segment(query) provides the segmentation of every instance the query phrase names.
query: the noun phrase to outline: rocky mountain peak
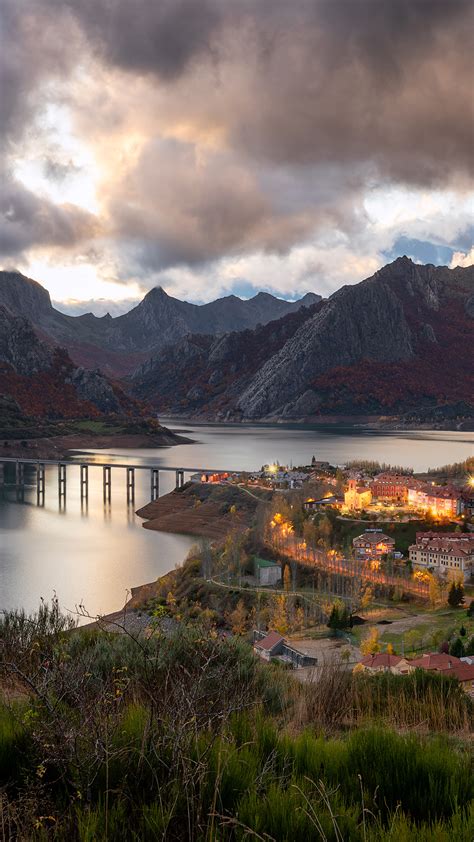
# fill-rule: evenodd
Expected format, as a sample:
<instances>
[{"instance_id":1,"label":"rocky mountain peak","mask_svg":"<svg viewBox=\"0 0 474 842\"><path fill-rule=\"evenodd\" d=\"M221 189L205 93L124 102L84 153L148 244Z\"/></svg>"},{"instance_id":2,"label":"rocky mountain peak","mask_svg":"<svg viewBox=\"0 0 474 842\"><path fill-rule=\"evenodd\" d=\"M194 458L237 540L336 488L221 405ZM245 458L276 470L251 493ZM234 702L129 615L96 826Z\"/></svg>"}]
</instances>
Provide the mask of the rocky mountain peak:
<instances>
[{"instance_id":1,"label":"rocky mountain peak","mask_svg":"<svg viewBox=\"0 0 474 842\"><path fill-rule=\"evenodd\" d=\"M25 276L18 271L5 271L0 273L0 303L14 314L33 319L40 314L48 314L53 310L49 292L37 282Z\"/></svg>"}]
</instances>

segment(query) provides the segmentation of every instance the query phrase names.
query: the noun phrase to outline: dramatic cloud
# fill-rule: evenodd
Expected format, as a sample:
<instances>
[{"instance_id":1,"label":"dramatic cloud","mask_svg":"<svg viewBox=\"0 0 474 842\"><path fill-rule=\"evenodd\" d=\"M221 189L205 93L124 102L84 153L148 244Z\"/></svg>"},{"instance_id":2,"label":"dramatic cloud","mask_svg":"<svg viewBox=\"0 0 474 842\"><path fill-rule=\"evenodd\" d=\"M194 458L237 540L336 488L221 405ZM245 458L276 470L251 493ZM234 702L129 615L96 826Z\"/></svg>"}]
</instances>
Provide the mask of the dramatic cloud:
<instances>
[{"instance_id":1,"label":"dramatic cloud","mask_svg":"<svg viewBox=\"0 0 474 842\"><path fill-rule=\"evenodd\" d=\"M98 229L98 223L92 215L79 208L69 204L56 204L34 194L14 179L5 176L0 178L0 256L10 259L23 254L28 249L42 246L57 247L64 249L77 247L79 243L94 236Z\"/></svg>"},{"instance_id":2,"label":"dramatic cloud","mask_svg":"<svg viewBox=\"0 0 474 842\"><path fill-rule=\"evenodd\" d=\"M5 173L35 172L34 184L10 175L0 209L0 247L3 254L28 260L34 249L51 247L51 262L59 261L55 249L70 250L72 265L78 244L92 255L95 240L107 241L96 264L99 277L103 260L117 268L115 280L150 286L164 278L198 300L245 283L280 290L322 283L329 291L339 282L355 280L401 248L448 261L454 252L468 256L471 242L462 240L469 221L466 198L473 176L474 120L472 96L474 4L469 0L225 0L0 0L2 47L0 55L0 129ZM414 196L424 215L420 218L401 212L386 219L393 190L407 202ZM78 298L77 292L66 288L64 298ZM68 200L57 201L62 189Z\"/></svg>"}]
</instances>

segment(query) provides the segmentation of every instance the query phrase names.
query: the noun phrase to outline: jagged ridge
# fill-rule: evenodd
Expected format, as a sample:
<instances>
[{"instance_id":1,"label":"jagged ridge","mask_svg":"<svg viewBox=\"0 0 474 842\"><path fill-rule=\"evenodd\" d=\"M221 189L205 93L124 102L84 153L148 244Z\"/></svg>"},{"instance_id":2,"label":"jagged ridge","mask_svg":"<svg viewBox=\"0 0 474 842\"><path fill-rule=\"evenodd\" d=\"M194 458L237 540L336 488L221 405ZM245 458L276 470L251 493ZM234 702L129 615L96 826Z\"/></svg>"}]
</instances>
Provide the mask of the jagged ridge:
<instances>
[{"instance_id":1,"label":"jagged ridge","mask_svg":"<svg viewBox=\"0 0 474 842\"><path fill-rule=\"evenodd\" d=\"M133 380L134 394L151 399L160 410L219 418L248 419L315 418L322 414L400 412L461 402L468 406L474 402L474 374L469 348L472 343L472 296L474 288L474 268L420 267L405 257L397 260L359 284L342 288L326 301L253 331L219 337L192 337L167 349L157 359L137 373Z\"/></svg>"}]
</instances>

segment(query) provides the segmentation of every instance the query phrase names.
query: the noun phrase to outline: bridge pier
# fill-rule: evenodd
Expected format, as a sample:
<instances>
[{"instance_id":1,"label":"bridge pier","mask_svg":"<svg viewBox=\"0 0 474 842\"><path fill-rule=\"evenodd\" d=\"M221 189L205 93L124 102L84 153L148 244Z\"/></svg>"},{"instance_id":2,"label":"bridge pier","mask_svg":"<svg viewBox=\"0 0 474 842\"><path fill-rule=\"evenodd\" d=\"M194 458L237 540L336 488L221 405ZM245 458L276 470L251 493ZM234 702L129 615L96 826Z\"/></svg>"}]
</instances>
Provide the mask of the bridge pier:
<instances>
[{"instance_id":1,"label":"bridge pier","mask_svg":"<svg viewBox=\"0 0 474 842\"><path fill-rule=\"evenodd\" d=\"M16 497L17 501L24 501L25 488L24 471L24 464L17 460L15 470L15 477Z\"/></svg>"},{"instance_id":2,"label":"bridge pier","mask_svg":"<svg viewBox=\"0 0 474 842\"><path fill-rule=\"evenodd\" d=\"M184 470L180 469L176 469L176 484L175 488L178 489L182 488L184 484Z\"/></svg>"},{"instance_id":3,"label":"bridge pier","mask_svg":"<svg viewBox=\"0 0 474 842\"><path fill-rule=\"evenodd\" d=\"M158 499L159 495L159 470L154 468L150 470L151 490L151 500L154 501Z\"/></svg>"},{"instance_id":4,"label":"bridge pier","mask_svg":"<svg viewBox=\"0 0 474 842\"><path fill-rule=\"evenodd\" d=\"M36 475L37 497L37 506L44 506L45 498L45 467L43 463L37 463L36 468Z\"/></svg>"},{"instance_id":5,"label":"bridge pier","mask_svg":"<svg viewBox=\"0 0 474 842\"><path fill-rule=\"evenodd\" d=\"M58 495L60 500L66 497L66 486L67 476L66 472L67 468L66 464L62 463L58 463Z\"/></svg>"},{"instance_id":6,"label":"bridge pier","mask_svg":"<svg viewBox=\"0 0 474 842\"><path fill-rule=\"evenodd\" d=\"M126 485L127 499L127 503L133 503L135 499L135 467L127 467L126 472Z\"/></svg>"},{"instance_id":7,"label":"bridge pier","mask_svg":"<svg viewBox=\"0 0 474 842\"><path fill-rule=\"evenodd\" d=\"M80 493L81 501L88 498L88 465L84 464L80 464Z\"/></svg>"},{"instance_id":8,"label":"bridge pier","mask_svg":"<svg viewBox=\"0 0 474 842\"><path fill-rule=\"evenodd\" d=\"M15 484L17 488L24 486L24 464L17 460L15 468Z\"/></svg>"},{"instance_id":9,"label":"bridge pier","mask_svg":"<svg viewBox=\"0 0 474 842\"><path fill-rule=\"evenodd\" d=\"M111 466L107 465L103 467L103 492L104 502L111 503Z\"/></svg>"}]
</instances>

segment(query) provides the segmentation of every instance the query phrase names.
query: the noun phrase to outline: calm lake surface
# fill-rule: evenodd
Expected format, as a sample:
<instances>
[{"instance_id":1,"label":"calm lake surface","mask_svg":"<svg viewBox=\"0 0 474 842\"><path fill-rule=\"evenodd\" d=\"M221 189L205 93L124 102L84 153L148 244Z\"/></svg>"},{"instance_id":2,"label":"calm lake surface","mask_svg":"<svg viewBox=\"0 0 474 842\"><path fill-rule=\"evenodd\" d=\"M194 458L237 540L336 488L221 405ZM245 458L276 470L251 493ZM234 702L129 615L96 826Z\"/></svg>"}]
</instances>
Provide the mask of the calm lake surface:
<instances>
[{"instance_id":1,"label":"calm lake surface","mask_svg":"<svg viewBox=\"0 0 474 842\"><path fill-rule=\"evenodd\" d=\"M150 479L147 471L137 471L135 506L126 505L125 471L112 471L112 500L110 505L103 502L101 470L89 469L89 504L81 506L79 487L79 467L68 468L66 505L60 510L57 493L57 468L47 469L45 507L36 506L35 473L25 475L27 484L24 502L16 502L14 489L7 491L6 499L0 499L0 609L19 607L34 611L41 597L48 599L56 592L63 608L73 610L81 602L92 615L118 610L124 603L131 587L153 580L181 563L194 541L190 537L145 531L133 511L149 501ZM417 471L465 459L474 454L474 433L436 432L384 433L376 431L283 425L261 426L197 425L168 421L167 425L195 439L196 443L152 450L83 451L94 461L153 465L253 470L268 462L307 464L312 456L338 464L357 458L372 459L412 467ZM174 485L174 474L160 474L160 493L167 493Z\"/></svg>"}]
</instances>

